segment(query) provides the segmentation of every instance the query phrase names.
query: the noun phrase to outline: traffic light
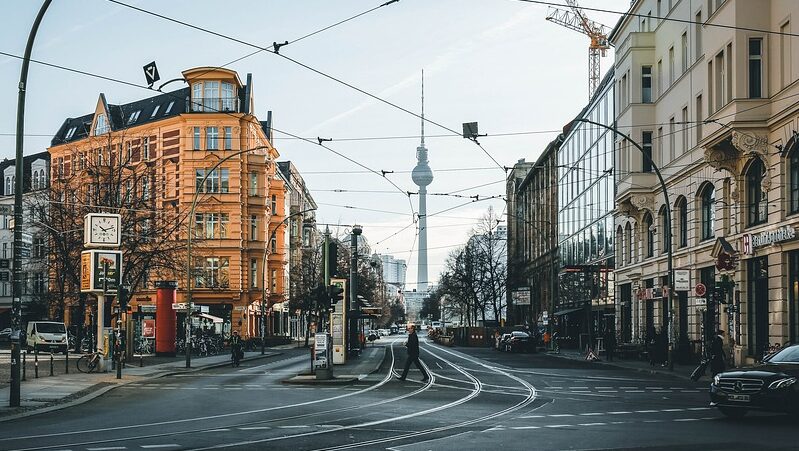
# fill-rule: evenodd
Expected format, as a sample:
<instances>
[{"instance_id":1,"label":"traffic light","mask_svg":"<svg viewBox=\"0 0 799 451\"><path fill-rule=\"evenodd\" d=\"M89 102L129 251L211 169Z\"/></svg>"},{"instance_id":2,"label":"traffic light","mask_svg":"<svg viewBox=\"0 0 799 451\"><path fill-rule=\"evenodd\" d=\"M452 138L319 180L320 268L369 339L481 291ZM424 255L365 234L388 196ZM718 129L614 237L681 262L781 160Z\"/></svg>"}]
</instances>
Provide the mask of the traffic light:
<instances>
[{"instance_id":1,"label":"traffic light","mask_svg":"<svg viewBox=\"0 0 799 451\"><path fill-rule=\"evenodd\" d=\"M337 251L338 247L336 242L332 241L328 243L328 247L326 253L327 263L330 275L334 277L337 273Z\"/></svg>"},{"instance_id":2,"label":"traffic light","mask_svg":"<svg viewBox=\"0 0 799 451\"><path fill-rule=\"evenodd\" d=\"M328 289L331 306L336 304L344 299L344 288L340 286L335 284L331 284Z\"/></svg>"}]
</instances>

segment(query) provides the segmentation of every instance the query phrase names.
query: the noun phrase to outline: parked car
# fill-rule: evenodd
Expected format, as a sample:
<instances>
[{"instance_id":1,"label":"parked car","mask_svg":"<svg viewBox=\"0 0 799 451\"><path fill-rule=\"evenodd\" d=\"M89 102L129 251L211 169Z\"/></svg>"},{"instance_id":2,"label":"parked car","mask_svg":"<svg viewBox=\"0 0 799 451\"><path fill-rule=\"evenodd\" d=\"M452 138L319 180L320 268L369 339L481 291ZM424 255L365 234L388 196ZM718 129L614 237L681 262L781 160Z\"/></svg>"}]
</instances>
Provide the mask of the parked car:
<instances>
[{"instance_id":1,"label":"parked car","mask_svg":"<svg viewBox=\"0 0 799 451\"><path fill-rule=\"evenodd\" d=\"M27 324L26 333L26 344L29 351L36 349L43 351L54 351L63 353L67 353L68 340L68 336L64 322L44 321L32 321Z\"/></svg>"},{"instance_id":2,"label":"parked car","mask_svg":"<svg viewBox=\"0 0 799 451\"><path fill-rule=\"evenodd\" d=\"M10 328L6 328L1 331L0 332L0 342L10 342L11 332L12 334L12 329Z\"/></svg>"},{"instance_id":3,"label":"parked car","mask_svg":"<svg viewBox=\"0 0 799 451\"><path fill-rule=\"evenodd\" d=\"M378 329L378 331L377 331L379 336L389 336L390 334L390 333L389 329Z\"/></svg>"},{"instance_id":4,"label":"parked car","mask_svg":"<svg viewBox=\"0 0 799 451\"><path fill-rule=\"evenodd\" d=\"M509 352L529 352L533 350L535 345L531 337L528 333L521 331L513 331L510 336L506 342L506 347Z\"/></svg>"},{"instance_id":5,"label":"parked car","mask_svg":"<svg viewBox=\"0 0 799 451\"><path fill-rule=\"evenodd\" d=\"M367 333L367 340L370 341L374 341L379 339L380 337L379 333L377 331L373 330L372 330Z\"/></svg>"},{"instance_id":6,"label":"parked car","mask_svg":"<svg viewBox=\"0 0 799 451\"><path fill-rule=\"evenodd\" d=\"M730 417L742 417L750 410L755 410L799 414L799 345L792 345L766 357L760 365L749 368L733 369L716 375L710 387L711 406L716 407L724 415Z\"/></svg>"}]
</instances>

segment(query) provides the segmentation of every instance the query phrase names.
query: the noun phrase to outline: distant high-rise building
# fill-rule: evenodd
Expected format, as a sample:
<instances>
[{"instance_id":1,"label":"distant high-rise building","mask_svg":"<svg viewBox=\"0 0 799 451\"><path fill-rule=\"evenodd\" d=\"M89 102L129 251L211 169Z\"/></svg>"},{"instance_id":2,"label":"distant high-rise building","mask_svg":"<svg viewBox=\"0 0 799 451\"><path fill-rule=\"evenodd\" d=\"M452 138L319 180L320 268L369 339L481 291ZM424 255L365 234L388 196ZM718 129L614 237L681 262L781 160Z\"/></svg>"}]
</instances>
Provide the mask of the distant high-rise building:
<instances>
[{"instance_id":1,"label":"distant high-rise building","mask_svg":"<svg viewBox=\"0 0 799 451\"><path fill-rule=\"evenodd\" d=\"M421 143L417 150L417 164L412 173L412 178L414 182L419 188L419 231L418 240L419 244L418 257L417 290L422 292L427 291L428 287L427 256L427 235L426 202L427 186L431 184L433 180L433 174L431 169L428 164L427 150L424 141L424 101L423 70L422 73L422 86L421 139Z\"/></svg>"}]
</instances>

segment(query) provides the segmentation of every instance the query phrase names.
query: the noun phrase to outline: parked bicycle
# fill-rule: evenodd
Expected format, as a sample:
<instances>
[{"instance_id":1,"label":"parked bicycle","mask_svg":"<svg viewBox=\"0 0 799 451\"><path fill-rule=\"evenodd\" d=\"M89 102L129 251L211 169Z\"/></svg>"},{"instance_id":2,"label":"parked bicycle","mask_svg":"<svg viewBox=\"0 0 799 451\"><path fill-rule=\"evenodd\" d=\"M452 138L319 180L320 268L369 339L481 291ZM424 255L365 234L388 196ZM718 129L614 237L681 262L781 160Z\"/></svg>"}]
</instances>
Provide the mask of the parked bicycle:
<instances>
[{"instance_id":1,"label":"parked bicycle","mask_svg":"<svg viewBox=\"0 0 799 451\"><path fill-rule=\"evenodd\" d=\"M94 352L82 356L77 360L76 365L78 370L83 373L90 373L95 371L99 369L100 360L103 355L101 352Z\"/></svg>"}]
</instances>

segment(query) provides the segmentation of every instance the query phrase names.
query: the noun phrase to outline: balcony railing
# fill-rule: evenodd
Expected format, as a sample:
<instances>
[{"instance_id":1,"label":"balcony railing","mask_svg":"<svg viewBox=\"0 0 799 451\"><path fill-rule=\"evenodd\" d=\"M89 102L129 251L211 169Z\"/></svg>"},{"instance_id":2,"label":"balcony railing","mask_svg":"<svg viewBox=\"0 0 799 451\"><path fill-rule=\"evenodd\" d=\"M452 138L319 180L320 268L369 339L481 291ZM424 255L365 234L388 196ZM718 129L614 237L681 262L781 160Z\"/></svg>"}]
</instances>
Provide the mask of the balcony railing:
<instances>
[{"instance_id":1,"label":"balcony railing","mask_svg":"<svg viewBox=\"0 0 799 451\"><path fill-rule=\"evenodd\" d=\"M203 98L198 98L190 99L186 110L194 113L199 112L239 112L239 99L235 97L205 97Z\"/></svg>"}]
</instances>

